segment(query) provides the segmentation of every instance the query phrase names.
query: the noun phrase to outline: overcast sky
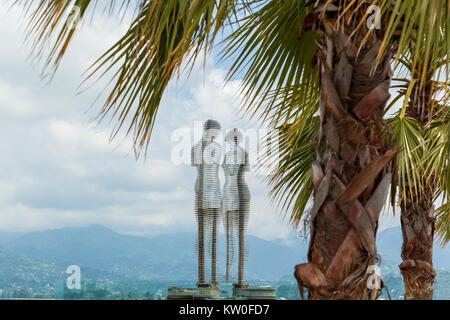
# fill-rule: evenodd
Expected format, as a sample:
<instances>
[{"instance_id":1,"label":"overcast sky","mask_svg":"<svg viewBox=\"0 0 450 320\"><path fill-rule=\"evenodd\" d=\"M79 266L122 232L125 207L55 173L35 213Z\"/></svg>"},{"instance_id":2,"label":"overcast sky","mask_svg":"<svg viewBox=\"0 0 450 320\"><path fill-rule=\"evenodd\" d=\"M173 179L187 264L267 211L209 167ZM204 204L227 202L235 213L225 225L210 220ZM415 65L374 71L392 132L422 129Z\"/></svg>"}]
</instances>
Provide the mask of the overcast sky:
<instances>
[{"instance_id":1,"label":"overcast sky","mask_svg":"<svg viewBox=\"0 0 450 320\"><path fill-rule=\"evenodd\" d=\"M101 224L123 233L146 235L194 230L194 217L193 194L195 171L190 165L173 163L171 153L177 142L171 139L173 132L192 132L195 123L210 118L218 119L226 130L235 127L243 129L258 128L258 123L239 114L239 79L225 85L226 66L218 63L214 53L209 57L205 68L197 67L188 79L183 78L171 84L162 102L146 160L135 160L131 141L122 135L111 143L108 138L114 125L105 123L100 126L93 120L101 104L92 104L102 88L102 83L80 95L76 95L84 70L119 38L125 29L115 18L102 17L91 24L83 25L53 80L49 83L41 80L39 66L34 66L28 58L30 46L24 44L20 10L7 11L7 6L0 3L0 143L2 152L0 158L0 229L11 231L33 231L70 226L85 226L91 224ZM291 239L295 234L268 199L268 190L261 177L252 172L246 177L252 194L249 233L268 240ZM399 219L383 217L381 228L397 224Z\"/></svg>"}]
</instances>

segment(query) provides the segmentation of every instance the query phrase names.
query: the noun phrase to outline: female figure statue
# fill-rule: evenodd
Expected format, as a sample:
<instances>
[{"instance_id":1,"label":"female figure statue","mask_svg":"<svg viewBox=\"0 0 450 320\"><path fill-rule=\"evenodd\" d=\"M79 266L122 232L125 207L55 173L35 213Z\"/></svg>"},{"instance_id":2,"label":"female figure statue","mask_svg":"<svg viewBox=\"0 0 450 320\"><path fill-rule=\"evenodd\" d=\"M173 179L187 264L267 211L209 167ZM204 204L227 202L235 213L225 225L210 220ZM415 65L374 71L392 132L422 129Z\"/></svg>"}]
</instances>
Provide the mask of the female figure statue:
<instances>
[{"instance_id":1,"label":"female figure statue","mask_svg":"<svg viewBox=\"0 0 450 320\"><path fill-rule=\"evenodd\" d=\"M234 247L233 245L236 234L238 235L238 282L234 287L244 287L244 264L247 256L246 251L245 231L247 226L250 208L250 193L247 185L244 179L244 173L250 169L249 164L248 153L242 148L239 145L243 137L241 132L237 129L233 129L227 135L225 139L230 147L224 158L223 167L225 175L225 183L223 191L222 207L224 214L224 223L226 235L226 281L230 282L230 275L231 267L234 255Z\"/></svg>"}]
</instances>

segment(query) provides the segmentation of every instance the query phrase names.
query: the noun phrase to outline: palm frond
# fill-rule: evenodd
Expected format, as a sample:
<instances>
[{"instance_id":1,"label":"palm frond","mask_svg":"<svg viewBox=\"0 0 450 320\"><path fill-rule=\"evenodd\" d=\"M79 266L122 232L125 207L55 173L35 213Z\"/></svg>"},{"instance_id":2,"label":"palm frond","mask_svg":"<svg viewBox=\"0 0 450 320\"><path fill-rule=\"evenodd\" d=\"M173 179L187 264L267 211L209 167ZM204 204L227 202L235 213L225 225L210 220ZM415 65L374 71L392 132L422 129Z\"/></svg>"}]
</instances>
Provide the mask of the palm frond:
<instances>
[{"instance_id":1,"label":"palm frond","mask_svg":"<svg viewBox=\"0 0 450 320\"><path fill-rule=\"evenodd\" d=\"M285 215L289 213L289 222L295 228L297 228L306 209L306 206L312 194L312 187L311 164L316 155L316 141L319 131L319 118L315 114L318 109L319 99L309 100L307 106L298 106L297 109L301 111L301 116L296 115L295 112L290 112L292 107L284 105L281 100L278 105L283 122L290 122L275 127L271 134L277 135L279 142L278 154L275 158L278 162L271 173L267 176L266 181L271 188L270 192L272 200L278 204L278 207ZM273 155L269 153L264 158L260 159L262 164L266 165L273 159ZM292 91L290 93L286 92L295 101L302 101L300 97L294 95ZM271 116L275 119L272 123L274 126L278 121L278 113Z\"/></svg>"},{"instance_id":2,"label":"palm frond","mask_svg":"<svg viewBox=\"0 0 450 320\"><path fill-rule=\"evenodd\" d=\"M315 42L317 35L312 31L299 38L299 34L305 19L314 6L311 1L260 1L253 1L251 13L238 21L239 27L223 41L223 59L232 59L232 64L227 79L242 75L243 83L244 109L252 112L253 116L262 110L260 119L279 122L282 116L272 117L273 112L280 112L279 105L291 106L283 110L295 110L298 106L309 105L308 100L314 99L318 93L318 71L313 62L317 47ZM301 100L291 100L292 95L299 96Z\"/></svg>"},{"instance_id":3,"label":"palm frond","mask_svg":"<svg viewBox=\"0 0 450 320\"><path fill-rule=\"evenodd\" d=\"M101 117L109 115L118 119L117 125L113 133L113 138L127 120L128 134L133 133L134 141L138 154L142 148L147 148L157 111L164 92L169 82L185 62L191 66L201 52L210 49L217 34L235 13L235 0L180 1L176 0L156 1L144 1L138 15L124 36L92 65L88 79L101 71L101 76L112 73L112 88L101 111Z\"/></svg>"},{"instance_id":4,"label":"palm frond","mask_svg":"<svg viewBox=\"0 0 450 320\"><path fill-rule=\"evenodd\" d=\"M417 194L423 189L421 163L425 147L425 140L423 136L423 132L419 124L416 119L399 115L401 112L394 117L386 121L392 126L392 137L396 144L396 149L399 150L396 158L397 178L398 185L400 189L400 200L405 199L408 190L412 191L410 195Z\"/></svg>"},{"instance_id":5,"label":"palm frond","mask_svg":"<svg viewBox=\"0 0 450 320\"><path fill-rule=\"evenodd\" d=\"M41 60L47 47L50 46L50 51L48 55L45 59L43 73L49 68L51 68L50 75L53 75L56 71L74 36L77 30L77 26L80 25L87 16L89 11L93 13L100 7L109 14L119 14L127 9L132 0L121 1L117 0L40 0L15 0L12 5L22 5L25 9L25 15L27 19L26 30L27 39L32 39L32 55L36 59Z\"/></svg>"},{"instance_id":6,"label":"palm frond","mask_svg":"<svg viewBox=\"0 0 450 320\"><path fill-rule=\"evenodd\" d=\"M442 247L443 246L447 245L450 240L450 203L448 202L439 207L436 211L436 234L438 238L441 242Z\"/></svg>"},{"instance_id":7,"label":"palm frond","mask_svg":"<svg viewBox=\"0 0 450 320\"><path fill-rule=\"evenodd\" d=\"M429 146L423 158L424 175L432 178L432 182L435 187L437 196L441 196L445 199L448 199L450 192L450 109L447 107L440 112L429 125L428 128L427 145Z\"/></svg>"},{"instance_id":8,"label":"palm frond","mask_svg":"<svg viewBox=\"0 0 450 320\"><path fill-rule=\"evenodd\" d=\"M385 28L385 36L382 47L379 54L379 58L387 45L393 41L397 46L395 61L400 61L403 57L408 56L410 60L409 68L412 74L418 73L420 75L419 82L422 89L426 83L428 73L438 69L443 65L442 55L435 52L442 52L446 54L450 51L450 32L448 27L450 22L450 0L437 0L421 1L407 0L403 1L389 0L378 0L373 3L380 6L382 14L389 14L388 24ZM445 79L448 83L448 65L445 69L446 74Z\"/></svg>"}]
</instances>

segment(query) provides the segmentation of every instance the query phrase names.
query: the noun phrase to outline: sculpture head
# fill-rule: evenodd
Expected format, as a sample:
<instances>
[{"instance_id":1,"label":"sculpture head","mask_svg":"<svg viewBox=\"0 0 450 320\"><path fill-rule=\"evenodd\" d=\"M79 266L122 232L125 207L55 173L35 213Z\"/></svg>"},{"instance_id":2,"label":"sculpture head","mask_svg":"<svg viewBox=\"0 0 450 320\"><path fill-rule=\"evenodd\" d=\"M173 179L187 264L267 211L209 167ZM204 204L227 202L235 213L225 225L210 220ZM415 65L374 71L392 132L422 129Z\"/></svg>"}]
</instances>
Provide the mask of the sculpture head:
<instances>
[{"instance_id":1,"label":"sculpture head","mask_svg":"<svg viewBox=\"0 0 450 320\"><path fill-rule=\"evenodd\" d=\"M237 145L241 142L243 138L243 134L242 133L239 129L235 128L234 129L229 131L226 136L225 139L226 142L231 144L235 144Z\"/></svg>"},{"instance_id":2,"label":"sculpture head","mask_svg":"<svg viewBox=\"0 0 450 320\"><path fill-rule=\"evenodd\" d=\"M211 119L210 119L205 122L203 127L204 129L204 135L203 133L204 138L213 140L219 136L220 134L221 126L219 122L215 120Z\"/></svg>"}]
</instances>

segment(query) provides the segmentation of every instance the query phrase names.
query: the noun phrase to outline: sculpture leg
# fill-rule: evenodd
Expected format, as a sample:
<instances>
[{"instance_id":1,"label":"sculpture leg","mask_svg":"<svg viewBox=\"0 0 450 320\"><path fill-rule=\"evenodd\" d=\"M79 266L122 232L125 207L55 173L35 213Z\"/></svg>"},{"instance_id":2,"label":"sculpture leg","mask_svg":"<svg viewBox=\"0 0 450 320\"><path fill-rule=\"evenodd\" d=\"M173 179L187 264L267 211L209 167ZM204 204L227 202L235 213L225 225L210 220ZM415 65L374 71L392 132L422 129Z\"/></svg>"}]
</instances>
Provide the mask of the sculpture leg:
<instances>
[{"instance_id":1,"label":"sculpture leg","mask_svg":"<svg viewBox=\"0 0 450 320\"><path fill-rule=\"evenodd\" d=\"M231 271L234 261L234 257L235 251L234 249L235 237L237 237L238 231L238 222L239 210L233 211L227 211L225 214L225 222L226 244L226 281L229 282L231 281Z\"/></svg>"},{"instance_id":2,"label":"sculpture leg","mask_svg":"<svg viewBox=\"0 0 450 320\"><path fill-rule=\"evenodd\" d=\"M240 209L238 213L238 238L239 246L238 269L238 287L244 287L244 274L246 255L246 243L245 236L249 213L249 206L250 204L248 200L240 200Z\"/></svg>"},{"instance_id":3,"label":"sculpture leg","mask_svg":"<svg viewBox=\"0 0 450 320\"><path fill-rule=\"evenodd\" d=\"M197 211L198 233L198 242L197 246L198 256L198 284L202 284L205 283L205 252L204 247L205 249L204 242L205 244L204 223L204 214L203 210L198 209Z\"/></svg>"},{"instance_id":4,"label":"sculpture leg","mask_svg":"<svg viewBox=\"0 0 450 320\"><path fill-rule=\"evenodd\" d=\"M239 248L238 269L238 285L240 286L244 285L244 262L245 256L244 252L245 248L245 243L244 239L245 235L245 223L244 216L243 212L239 212L238 235Z\"/></svg>"},{"instance_id":5,"label":"sculpture leg","mask_svg":"<svg viewBox=\"0 0 450 320\"><path fill-rule=\"evenodd\" d=\"M227 212L226 214L226 282L229 282L230 280L230 262L231 264L230 257L230 231L231 233L230 226L230 216Z\"/></svg>"},{"instance_id":6,"label":"sculpture leg","mask_svg":"<svg viewBox=\"0 0 450 320\"><path fill-rule=\"evenodd\" d=\"M212 211L212 240L211 238L212 243L211 262L211 282L213 285L217 284L216 277L216 272L217 252L217 233L218 213L218 209L211 209Z\"/></svg>"}]
</instances>

